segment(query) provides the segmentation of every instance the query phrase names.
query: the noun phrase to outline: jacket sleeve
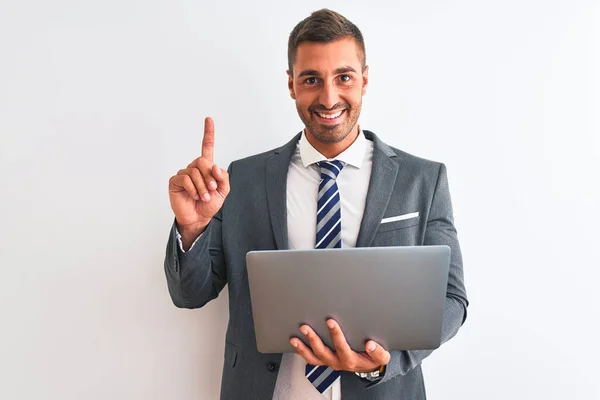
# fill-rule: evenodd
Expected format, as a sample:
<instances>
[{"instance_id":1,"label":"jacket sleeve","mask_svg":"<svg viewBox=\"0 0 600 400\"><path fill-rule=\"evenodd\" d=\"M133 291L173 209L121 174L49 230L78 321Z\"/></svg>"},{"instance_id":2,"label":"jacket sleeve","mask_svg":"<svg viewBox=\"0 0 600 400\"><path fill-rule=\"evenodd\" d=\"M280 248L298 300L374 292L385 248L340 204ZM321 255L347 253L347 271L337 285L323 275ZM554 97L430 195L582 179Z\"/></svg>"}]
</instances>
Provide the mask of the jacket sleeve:
<instances>
[{"instance_id":1,"label":"jacket sleeve","mask_svg":"<svg viewBox=\"0 0 600 400\"><path fill-rule=\"evenodd\" d=\"M439 171L425 231L424 245L448 245L451 249L451 255L447 289L442 327L442 343L446 342L456 334L466 319L468 303L464 282L461 252L454 223L451 200L445 166L441 163ZM409 351L392 351L390 363L386 366L386 370L381 379L369 385L371 387L390 380L399 375L404 375L420 364L434 350L411 350Z\"/></svg>"},{"instance_id":2,"label":"jacket sleeve","mask_svg":"<svg viewBox=\"0 0 600 400\"><path fill-rule=\"evenodd\" d=\"M177 237L177 231L175 222L173 222L167 245L164 266L169 293L174 304L180 308L200 308L210 301L216 298L227 282L227 271L224 259L221 230L222 226L223 207L212 219L207 228L197 240L189 251L185 252L181 251ZM231 165L228 172L231 173Z\"/></svg>"}]
</instances>

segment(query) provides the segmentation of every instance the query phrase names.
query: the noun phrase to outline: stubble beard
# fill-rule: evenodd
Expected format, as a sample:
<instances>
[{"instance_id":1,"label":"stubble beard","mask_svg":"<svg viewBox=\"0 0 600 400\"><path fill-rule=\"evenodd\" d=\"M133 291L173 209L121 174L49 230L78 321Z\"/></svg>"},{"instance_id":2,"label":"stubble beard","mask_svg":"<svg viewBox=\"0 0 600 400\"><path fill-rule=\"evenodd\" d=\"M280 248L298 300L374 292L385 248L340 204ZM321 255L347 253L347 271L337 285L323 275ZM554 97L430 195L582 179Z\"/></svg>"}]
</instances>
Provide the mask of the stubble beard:
<instances>
[{"instance_id":1,"label":"stubble beard","mask_svg":"<svg viewBox=\"0 0 600 400\"><path fill-rule=\"evenodd\" d=\"M346 106L345 111L346 115L342 124L331 126L318 123L314 118L313 112L310 108L307 110L301 110L298 104L296 104L298 113L306 128L318 141L327 144L334 144L343 141L353 130L356 126L361 110L363 104L359 103L354 107Z\"/></svg>"}]
</instances>

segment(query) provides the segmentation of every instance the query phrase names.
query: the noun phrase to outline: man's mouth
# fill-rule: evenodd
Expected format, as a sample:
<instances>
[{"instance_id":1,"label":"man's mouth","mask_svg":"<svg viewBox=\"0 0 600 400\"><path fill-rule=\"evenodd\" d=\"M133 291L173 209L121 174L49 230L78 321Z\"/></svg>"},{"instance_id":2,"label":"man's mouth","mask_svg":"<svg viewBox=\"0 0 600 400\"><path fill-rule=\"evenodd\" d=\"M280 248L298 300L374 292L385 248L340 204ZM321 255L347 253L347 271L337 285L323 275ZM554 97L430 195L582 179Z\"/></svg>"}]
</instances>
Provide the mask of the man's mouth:
<instances>
[{"instance_id":1,"label":"man's mouth","mask_svg":"<svg viewBox=\"0 0 600 400\"><path fill-rule=\"evenodd\" d=\"M333 124L339 122L343 115L346 110L342 109L332 113L332 112L327 113L323 112L320 112L316 111L312 113L318 117L317 119L322 123L329 124Z\"/></svg>"}]
</instances>

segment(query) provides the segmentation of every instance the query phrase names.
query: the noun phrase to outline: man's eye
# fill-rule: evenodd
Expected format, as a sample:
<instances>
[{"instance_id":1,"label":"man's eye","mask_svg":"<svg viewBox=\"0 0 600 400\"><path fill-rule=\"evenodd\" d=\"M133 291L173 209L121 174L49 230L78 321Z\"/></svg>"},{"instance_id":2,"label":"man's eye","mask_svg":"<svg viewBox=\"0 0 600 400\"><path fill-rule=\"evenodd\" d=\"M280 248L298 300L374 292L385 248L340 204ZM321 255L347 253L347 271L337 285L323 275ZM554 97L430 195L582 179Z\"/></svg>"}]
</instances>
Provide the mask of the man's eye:
<instances>
[{"instance_id":1,"label":"man's eye","mask_svg":"<svg viewBox=\"0 0 600 400\"><path fill-rule=\"evenodd\" d=\"M313 77L310 77L305 80L305 83L313 85L311 84L313 84L317 83L317 79Z\"/></svg>"},{"instance_id":2,"label":"man's eye","mask_svg":"<svg viewBox=\"0 0 600 400\"><path fill-rule=\"evenodd\" d=\"M352 79L351 78L349 75L341 75L340 78L341 81L344 82L348 82Z\"/></svg>"}]
</instances>

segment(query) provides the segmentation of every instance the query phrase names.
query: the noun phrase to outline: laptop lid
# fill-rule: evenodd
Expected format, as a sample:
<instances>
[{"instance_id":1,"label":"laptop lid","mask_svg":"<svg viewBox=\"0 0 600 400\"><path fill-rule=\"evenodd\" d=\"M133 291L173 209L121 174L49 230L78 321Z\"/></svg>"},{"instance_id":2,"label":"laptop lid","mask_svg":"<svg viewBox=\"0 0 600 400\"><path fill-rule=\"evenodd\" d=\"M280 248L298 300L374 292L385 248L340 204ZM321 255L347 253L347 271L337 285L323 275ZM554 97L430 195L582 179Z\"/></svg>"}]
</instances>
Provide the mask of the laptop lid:
<instances>
[{"instance_id":1,"label":"laptop lid","mask_svg":"<svg viewBox=\"0 0 600 400\"><path fill-rule=\"evenodd\" d=\"M372 339L388 350L435 349L441 344L441 332L450 258L450 247L441 245L436 246L374 247L366 248L251 251L246 257L253 316L258 351L262 353L296 352L288 341L293 335L307 342L298 329L303 324L308 324L317 332L326 345L333 349L332 341L325 321L331 317L339 323L351 348L356 351L363 351L367 340Z\"/></svg>"}]
</instances>

